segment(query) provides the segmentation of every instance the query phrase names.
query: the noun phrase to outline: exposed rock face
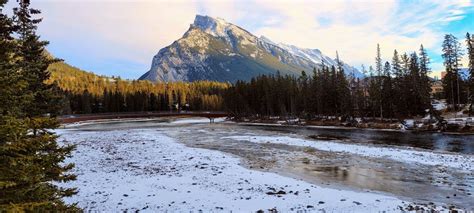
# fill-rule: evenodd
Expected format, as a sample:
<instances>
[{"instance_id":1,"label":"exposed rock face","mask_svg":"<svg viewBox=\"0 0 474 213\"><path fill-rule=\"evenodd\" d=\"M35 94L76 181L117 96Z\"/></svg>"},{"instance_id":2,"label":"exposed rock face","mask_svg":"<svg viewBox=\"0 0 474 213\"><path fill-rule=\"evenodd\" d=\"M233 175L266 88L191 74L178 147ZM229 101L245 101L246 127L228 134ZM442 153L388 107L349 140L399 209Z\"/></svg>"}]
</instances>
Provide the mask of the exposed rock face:
<instances>
[{"instance_id":1,"label":"exposed rock face","mask_svg":"<svg viewBox=\"0 0 474 213\"><path fill-rule=\"evenodd\" d=\"M336 61L326 56L316 49L302 49L291 45L277 44L264 37L259 38L245 30L222 19L197 15L193 23L183 37L162 49L154 56L150 70L139 78L143 80L148 80L158 82L209 80L234 82L238 80L247 80L258 75L267 74L275 74L278 70L281 74L300 75L303 70L310 74L314 67L319 67L323 63L327 65L335 65ZM345 64L343 65L347 73L355 72L359 77L360 73L355 69Z\"/></svg>"}]
</instances>

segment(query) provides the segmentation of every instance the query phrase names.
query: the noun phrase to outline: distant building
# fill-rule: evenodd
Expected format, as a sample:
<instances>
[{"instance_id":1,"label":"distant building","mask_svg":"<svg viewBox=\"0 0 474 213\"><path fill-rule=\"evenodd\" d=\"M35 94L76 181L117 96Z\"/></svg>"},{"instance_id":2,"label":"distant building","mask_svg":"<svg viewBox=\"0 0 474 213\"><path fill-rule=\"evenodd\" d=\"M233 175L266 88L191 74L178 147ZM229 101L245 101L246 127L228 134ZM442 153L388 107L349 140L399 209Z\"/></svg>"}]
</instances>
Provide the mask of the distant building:
<instances>
[{"instance_id":1,"label":"distant building","mask_svg":"<svg viewBox=\"0 0 474 213\"><path fill-rule=\"evenodd\" d=\"M431 84L431 92L432 96L434 94L442 93L443 92L443 88L442 81L438 80L437 81L433 81Z\"/></svg>"},{"instance_id":2,"label":"distant building","mask_svg":"<svg viewBox=\"0 0 474 213\"><path fill-rule=\"evenodd\" d=\"M441 74L441 79L445 79L444 78L446 75L447 74L446 71L442 71Z\"/></svg>"},{"instance_id":3,"label":"distant building","mask_svg":"<svg viewBox=\"0 0 474 213\"><path fill-rule=\"evenodd\" d=\"M460 77L465 80L467 80L469 77L469 69L467 68L460 68L459 71ZM446 71L442 71L441 74L441 79L445 79L443 78L445 77L447 73Z\"/></svg>"}]
</instances>

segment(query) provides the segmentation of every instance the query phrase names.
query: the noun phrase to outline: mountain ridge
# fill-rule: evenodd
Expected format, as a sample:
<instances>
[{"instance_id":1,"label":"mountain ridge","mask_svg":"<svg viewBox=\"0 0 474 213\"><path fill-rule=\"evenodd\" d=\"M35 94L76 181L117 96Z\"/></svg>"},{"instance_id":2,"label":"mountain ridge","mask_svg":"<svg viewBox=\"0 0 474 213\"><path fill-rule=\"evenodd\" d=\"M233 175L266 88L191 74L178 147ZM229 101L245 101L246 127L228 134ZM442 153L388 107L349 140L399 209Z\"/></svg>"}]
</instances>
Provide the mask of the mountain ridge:
<instances>
[{"instance_id":1,"label":"mountain ridge","mask_svg":"<svg viewBox=\"0 0 474 213\"><path fill-rule=\"evenodd\" d=\"M149 80L155 82L189 81L204 80L225 81L234 82L238 80L249 80L253 77L264 74L270 75L278 73L292 75L300 75L302 70L310 74L314 67L321 67L323 63L329 66L338 64L335 60L322 54L319 49L305 49L290 45L274 42L264 36L258 37L243 28L228 22L220 18L214 18L197 14L193 23L180 39L161 49L153 58L150 70L141 76L138 80ZM342 64L347 74L354 72L358 78L362 75L358 70L346 64Z\"/></svg>"}]
</instances>

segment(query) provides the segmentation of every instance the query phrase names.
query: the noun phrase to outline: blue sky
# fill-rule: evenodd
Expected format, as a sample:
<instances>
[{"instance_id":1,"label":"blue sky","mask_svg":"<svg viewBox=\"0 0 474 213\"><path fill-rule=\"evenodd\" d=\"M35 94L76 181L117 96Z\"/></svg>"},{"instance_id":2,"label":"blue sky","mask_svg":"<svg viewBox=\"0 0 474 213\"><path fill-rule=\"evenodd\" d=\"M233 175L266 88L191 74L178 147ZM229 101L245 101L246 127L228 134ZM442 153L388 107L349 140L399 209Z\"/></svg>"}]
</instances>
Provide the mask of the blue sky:
<instances>
[{"instance_id":1,"label":"blue sky","mask_svg":"<svg viewBox=\"0 0 474 213\"><path fill-rule=\"evenodd\" d=\"M196 14L219 17L236 24L259 36L264 35L276 42L281 42L307 48L317 48L327 55L334 58L336 50L346 62L358 68L362 64L373 65L377 42L381 44L383 58L389 61L395 48L400 52L409 52L418 50L420 44L424 45L431 57L434 74L443 69L441 54L441 44L444 33L454 34L463 43L466 31L474 32L474 0L432 0L428 1L388 0L314 0L310 1L268 0L213 0L203 1L163 0L33 0L33 6L42 10L44 19L39 29L43 38L51 42L48 48L53 54L69 63L82 69L105 75L117 75L131 79L137 78L149 69L152 57L161 49L181 37L193 21ZM13 8L16 1L10 0L6 10Z\"/></svg>"}]
</instances>

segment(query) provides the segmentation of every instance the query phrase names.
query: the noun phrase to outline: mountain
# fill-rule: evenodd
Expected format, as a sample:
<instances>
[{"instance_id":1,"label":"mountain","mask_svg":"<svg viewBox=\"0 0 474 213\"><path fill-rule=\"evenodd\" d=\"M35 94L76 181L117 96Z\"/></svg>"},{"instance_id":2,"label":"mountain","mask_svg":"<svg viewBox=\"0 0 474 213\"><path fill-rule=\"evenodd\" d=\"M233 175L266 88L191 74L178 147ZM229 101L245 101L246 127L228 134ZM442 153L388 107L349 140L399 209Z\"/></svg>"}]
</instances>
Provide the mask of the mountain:
<instances>
[{"instance_id":1,"label":"mountain","mask_svg":"<svg viewBox=\"0 0 474 213\"><path fill-rule=\"evenodd\" d=\"M258 75L265 74L276 74L278 70L282 75L300 75L303 70L311 74L314 67L320 67L323 63L330 66L337 64L335 60L323 55L320 50L299 48L292 45L278 44L263 36L259 38L242 28L219 18L197 15L187 32L181 38L159 51L153 58L150 70L138 79L159 82L188 81L204 80L225 81L234 82L238 80L248 80ZM354 73L357 77L363 75L356 69L344 63L346 74Z\"/></svg>"},{"instance_id":2,"label":"mountain","mask_svg":"<svg viewBox=\"0 0 474 213\"><path fill-rule=\"evenodd\" d=\"M106 81L114 81L115 77L114 76L110 77L106 76L98 75L92 72L85 71L76 67L72 66L65 62L61 61L60 62L56 62L50 65L48 68L51 74L50 78L47 82L53 82L55 81L59 83L77 81L77 84L80 84L80 80L87 79L96 79Z\"/></svg>"}]
</instances>

